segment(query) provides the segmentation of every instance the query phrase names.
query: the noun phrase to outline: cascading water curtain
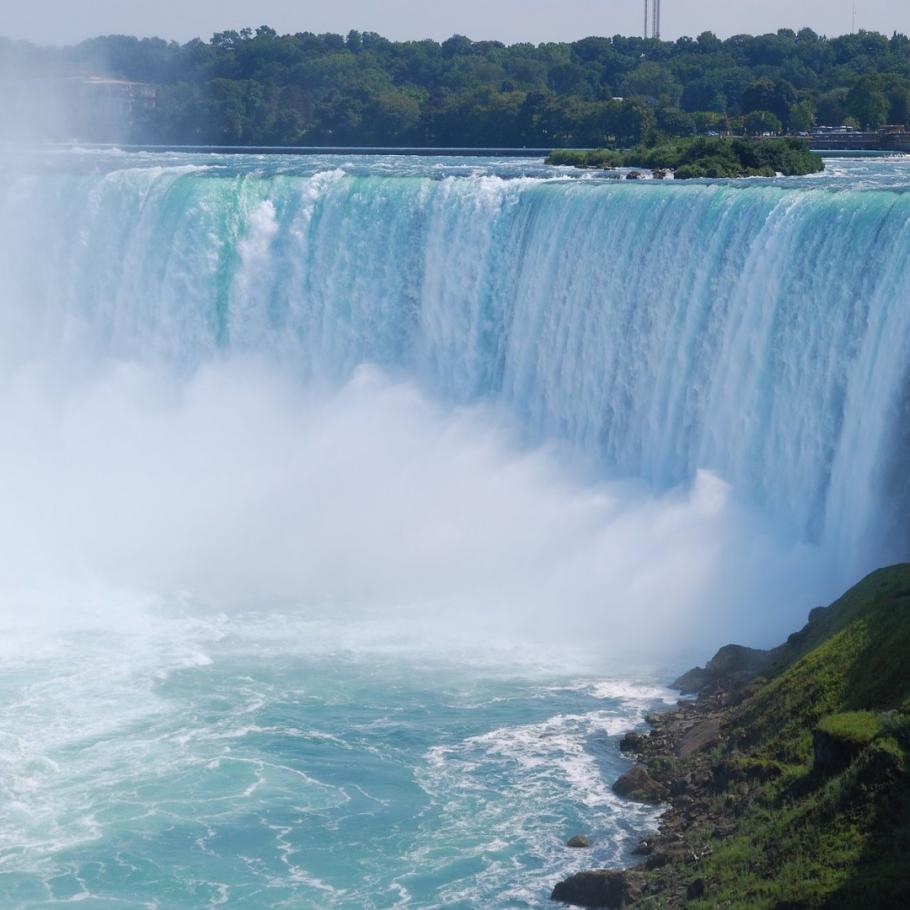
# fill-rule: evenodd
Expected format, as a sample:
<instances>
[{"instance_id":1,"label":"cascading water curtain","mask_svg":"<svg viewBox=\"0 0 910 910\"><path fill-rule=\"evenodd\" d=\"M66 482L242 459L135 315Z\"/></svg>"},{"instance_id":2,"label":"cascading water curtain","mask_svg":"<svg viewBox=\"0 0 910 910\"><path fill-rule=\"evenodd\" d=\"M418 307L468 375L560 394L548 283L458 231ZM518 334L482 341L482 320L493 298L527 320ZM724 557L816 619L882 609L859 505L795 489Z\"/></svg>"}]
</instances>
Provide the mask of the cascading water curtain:
<instances>
[{"instance_id":1,"label":"cascading water curtain","mask_svg":"<svg viewBox=\"0 0 910 910\"><path fill-rule=\"evenodd\" d=\"M68 351L155 362L184 371L228 352L263 353L305 377L340 380L365 361L408 375L448 402L491 400L519 417L532 439L558 438L599 459L607 472L666 488L711 469L798 536L857 560L906 555L893 520L908 504L895 491L895 465L904 464L906 439L895 429L905 402L910 345L910 195L885 191L714 185L662 186L476 177L352 176L332 168L308 177L187 165L10 179L0 196L0 284L4 335L17 346L3 354L8 362ZM43 269L26 267L40 248Z\"/></svg>"}]
</instances>

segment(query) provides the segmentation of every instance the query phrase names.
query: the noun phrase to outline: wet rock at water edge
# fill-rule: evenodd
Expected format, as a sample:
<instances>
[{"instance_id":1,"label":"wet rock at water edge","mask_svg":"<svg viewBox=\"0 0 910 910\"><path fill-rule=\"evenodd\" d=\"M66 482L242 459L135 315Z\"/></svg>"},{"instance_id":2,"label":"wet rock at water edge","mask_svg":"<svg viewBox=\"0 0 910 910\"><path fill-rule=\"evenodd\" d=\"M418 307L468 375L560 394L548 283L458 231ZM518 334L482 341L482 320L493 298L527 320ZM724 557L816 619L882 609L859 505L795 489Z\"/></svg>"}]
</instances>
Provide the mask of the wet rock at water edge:
<instances>
[{"instance_id":1,"label":"wet rock at water edge","mask_svg":"<svg viewBox=\"0 0 910 910\"><path fill-rule=\"evenodd\" d=\"M566 846L573 849L587 849L591 847L591 842L589 838L584 835L578 834L572 837L567 841Z\"/></svg>"},{"instance_id":2,"label":"wet rock at water edge","mask_svg":"<svg viewBox=\"0 0 910 910\"><path fill-rule=\"evenodd\" d=\"M642 767L638 766L633 768L617 780L612 788L617 795L632 801L648 804L657 804L663 802L667 795L666 789L651 777L647 770Z\"/></svg>"},{"instance_id":3,"label":"wet rock at water edge","mask_svg":"<svg viewBox=\"0 0 910 910\"><path fill-rule=\"evenodd\" d=\"M646 738L640 734L632 732L625 735L620 742L619 747L621 752L626 753L641 753Z\"/></svg>"},{"instance_id":4,"label":"wet rock at water edge","mask_svg":"<svg viewBox=\"0 0 910 910\"><path fill-rule=\"evenodd\" d=\"M576 874L556 885L551 895L551 900L582 907L593 908L606 908L606 910L621 910L631 905L639 893L627 873L612 871L594 871Z\"/></svg>"}]
</instances>

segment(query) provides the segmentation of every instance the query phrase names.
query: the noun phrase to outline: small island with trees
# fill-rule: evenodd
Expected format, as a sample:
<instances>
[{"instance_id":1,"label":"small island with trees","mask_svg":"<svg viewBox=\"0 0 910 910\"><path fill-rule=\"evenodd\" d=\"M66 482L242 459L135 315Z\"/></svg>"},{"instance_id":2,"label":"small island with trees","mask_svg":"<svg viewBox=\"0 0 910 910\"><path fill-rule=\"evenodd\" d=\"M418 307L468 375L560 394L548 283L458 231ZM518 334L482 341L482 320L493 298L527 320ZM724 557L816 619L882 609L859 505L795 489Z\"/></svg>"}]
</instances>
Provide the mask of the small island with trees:
<instances>
[{"instance_id":1,"label":"small island with trees","mask_svg":"<svg viewBox=\"0 0 910 910\"><path fill-rule=\"evenodd\" d=\"M798 139L763 139L708 137L667 139L637 146L631 149L554 150L546 160L550 165L600 169L633 168L649 169L659 178L668 171L672 171L676 179L802 176L824 171L824 163L822 157L811 151L805 141Z\"/></svg>"}]
</instances>

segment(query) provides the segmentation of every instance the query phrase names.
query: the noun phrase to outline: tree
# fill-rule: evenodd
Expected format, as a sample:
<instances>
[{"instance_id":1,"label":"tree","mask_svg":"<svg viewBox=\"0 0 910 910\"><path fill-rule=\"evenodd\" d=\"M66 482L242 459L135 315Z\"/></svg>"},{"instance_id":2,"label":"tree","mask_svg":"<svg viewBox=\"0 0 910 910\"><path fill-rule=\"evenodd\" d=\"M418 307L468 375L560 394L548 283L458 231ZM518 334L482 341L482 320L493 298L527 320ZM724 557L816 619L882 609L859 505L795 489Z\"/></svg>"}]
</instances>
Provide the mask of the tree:
<instances>
[{"instance_id":1,"label":"tree","mask_svg":"<svg viewBox=\"0 0 910 910\"><path fill-rule=\"evenodd\" d=\"M717 53L722 49L723 43L712 31L705 31L700 34L696 40L699 50L705 53Z\"/></svg>"},{"instance_id":2,"label":"tree","mask_svg":"<svg viewBox=\"0 0 910 910\"><path fill-rule=\"evenodd\" d=\"M682 89L669 68L659 63L648 61L641 63L631 72L624 79L621 86L621 94L625 97L638 97L648 99L654 103L659 103L669 106L676 106L680 100Z\"/></svg>"},{"instance_id":3,"label":"tree","mask_svg":"<svg viewBox=\"0 0 910 910\"><path fill-rule=\"evenodd\" d=\"M821 95L817 100L816 114L817 122L830 126L838 126L845 123L845 119L848 115L847 106L848 89L844 87L834 89Z\"/></svg>"},{"instance_id":4,"label":"tree","mask_svg":"<svg viewBox=\"0 0 910 910\"><path fill-rule=\"evenodd\" d=\"M651 134L655 126L655 114L649 105L639 102L625 100L621 102L612 102L607 106L605 122L608 132L614 135L619 146L633 146L644 142Z\"/></svg>"},{"instance_id":5,"label":"tree","mask_svg":"<svg viewBox=\"0 0 910 910\"><path fill-rule=\"evenodd\" d=\"M742 95L742 110L745 115L754 112L769 112L775 115L784 125L789 122L790 110L797 101L796 91L790 83L783 80L773 80L767 77L762 77L751 84Z\"/></svg>"},{"instance_id":6,"label":"tree","mask_svg":"<svg viewBox=\"0 0 910 910\"><path fill-rule=\"evenodd\" d=\"M805 99L791 106L789 114L789 123L791 131L802 132L808 132L812 130L816 124L814 105L810 99Z\"/></svg>"},{"instance_id":7,"label":"tree","mask_svg":"<svg viewBox=\"0 0 910 910\"><path fill-rule=\"evenodd\" d=\"M241 144L247 140L247 127L245 101L245 85L241 82L224 79L215 79L209 86L208 94L206 132L216 143Z\"/></svg>"},{"instance_id":8,"label":"tree","mask_svg":"<svg viewBox=\"0 0 910 910\"><path fill-rule=\"evenodd\" d=\"M886 89L889 106L888 121L893 124L910 125L910 81L900 78L893 78Z\"/></svg>"},{"instance_id":9,"label":"tree","mask_svg":"<svg viewBox=\"0 0 910 910\"><path fill-rule=\"evenodd\" d=\"M669 107L660 107L655 112L657 131L666 136L692 136L697 132L695 121L693 116L677 108Z\"/></svg>"},{"instance_id":10,"label":"tree","mask_svg":"<svg viewBox=\"0 0 910 910\"><path fill-rule=\"evenodd\" d=\"M876 130L887 122L890 106L880 77L876 75L868 75L859 78L850 89L846 98L846 107L850 114L867 130Z\"/></svg>"},{"instance_id":11,"label":"tree","mask_svg":"<svg viewBox=\"0 0 910 910\"><path fill-rule=\"evenodd\" d=\"M719 113L727 110L728 104L726 96L714 77L704 77L688 82L683 90L681 101L681 105L683 109L690 112L699 111L714 111Z\"/></svg>"},{"instance_id":12,"label":"tree","mask_svg":"<svg viewBox=\"0 0 910 910\"><path fill-rule=\"evenodd\" d=\"M783 125L781 121L774 113L767 111L752 111L745 115L744 120L744 126L746 131L751 135L778 134L783 131Z\"/></svg>"},{"instance_id":13,"label":"tree","mask_svg":"<svg viewBox=\"0 0 910 910\"><path fill-rule=\"evenodd\" d=\"M704 135L710 133L721 133L726 132L727 128L726 119L724 115L711 111L704 111L691 114L698 133Z\"/></svg>"}]
</instances>

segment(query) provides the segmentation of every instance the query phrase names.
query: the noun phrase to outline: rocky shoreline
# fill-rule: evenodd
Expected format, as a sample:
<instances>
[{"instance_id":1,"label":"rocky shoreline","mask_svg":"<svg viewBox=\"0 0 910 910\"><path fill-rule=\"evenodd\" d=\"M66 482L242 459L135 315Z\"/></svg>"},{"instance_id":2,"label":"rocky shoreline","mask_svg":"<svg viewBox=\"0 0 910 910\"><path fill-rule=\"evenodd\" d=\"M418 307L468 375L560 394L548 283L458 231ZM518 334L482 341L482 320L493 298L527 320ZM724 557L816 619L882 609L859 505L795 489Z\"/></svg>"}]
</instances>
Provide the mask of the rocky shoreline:
<instances>
[{"instance_id":1,"label":"rocky shoreline","mask_svg":"<svg viewBox=\"0 0 910 910\"><path fill-rule=\"evenodd\" d=\"M558 884L550 897L555 901L582 907L617 908L648 905L652 899L656 906L683 906L687 900L704 896L705 883L699 876L700 861L712 851L711 842L728 834L734 823L729 817L731 807L716 807L716 774L713 750L721 743L723 727L731 706L743 700L749 686L731 689L719 681L694 700L681 700L673 711L649 716L650 734L628 733L619 744L622 752L636 756L638 764L616 781L612 788L618 795L636 802L668 805L657 832L642 840L632 853L642 858L642 865L619 871L602 870L579 873ZM683 677L673 687L685 689Z\"/></svg>"},{"instance_id":2,"label":"rocky shoreline","mask_svg":"<svg viewBox=\"0 0 910 910\"><path fill-rule=\"evenodd\" d=\"M829 607L812 610L807 625L775 650L763 651L732 645L723 648L705 667L692 670L673 684L684 696L674 709L647 717L650 733L628 732L619 749L636 758L636 765L613 784L614 792L632 801L667 806L656 833L647 837L631 852L642 860L628 869L581 872L558 883L551 894L553 902L592 908L654 910L658 908L788 910L910 907L910 867L906 860L910 836L910 642L910 564L876 571Z\"/></svg>"}]
</instances>

